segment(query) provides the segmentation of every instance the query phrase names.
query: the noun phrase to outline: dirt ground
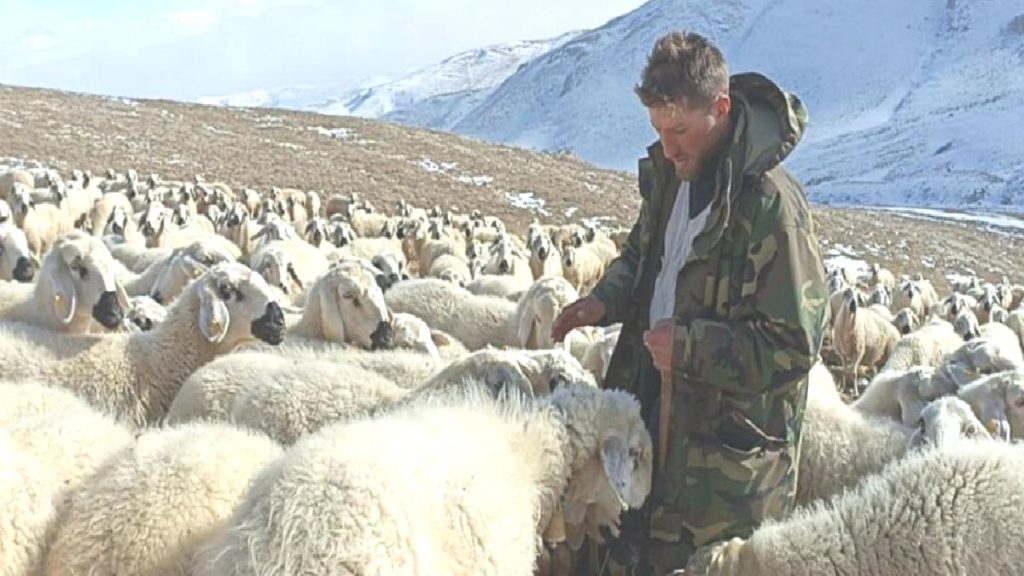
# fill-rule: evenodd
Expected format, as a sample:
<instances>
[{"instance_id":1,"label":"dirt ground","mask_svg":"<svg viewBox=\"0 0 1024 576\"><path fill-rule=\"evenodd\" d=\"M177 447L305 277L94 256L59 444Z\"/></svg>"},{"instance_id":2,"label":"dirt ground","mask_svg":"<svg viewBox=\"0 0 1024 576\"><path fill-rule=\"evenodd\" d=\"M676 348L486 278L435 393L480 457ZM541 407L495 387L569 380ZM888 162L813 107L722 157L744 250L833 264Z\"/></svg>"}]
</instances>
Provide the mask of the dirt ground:
<instances>
[{"instance_id":1,"label":"dirt ground","mask_svg":"<svg viewBox=\"0 0 1024 576\"><path fill-rule=\"evenodd\" d=\"M630 226L639 205L635 175L599 169L570 156L531 152L442 133L369 120L272 109L230 109L158 100L131 100L0 85L0 156L39 161L64 171L76 168L98 171L134 168L142 174L155 172L166 178L191 178L195 173L239 187L267 188L273 185L361 195L380 207L391 207L400 197L421 206L456 206L463 211L477 209L501 217L521 231L535 217L546 222L565 222L598 217L611 226ZM1024 232L1006 235L966 223L925 221L890 211L815 206L815 214L823 249L834 254L849 252L869 262L878 262L898 274L922 274L933 281L941 294L949 289L945 274L974 272L987 280L1023 282Z\"/></svg>"}]
</instances>

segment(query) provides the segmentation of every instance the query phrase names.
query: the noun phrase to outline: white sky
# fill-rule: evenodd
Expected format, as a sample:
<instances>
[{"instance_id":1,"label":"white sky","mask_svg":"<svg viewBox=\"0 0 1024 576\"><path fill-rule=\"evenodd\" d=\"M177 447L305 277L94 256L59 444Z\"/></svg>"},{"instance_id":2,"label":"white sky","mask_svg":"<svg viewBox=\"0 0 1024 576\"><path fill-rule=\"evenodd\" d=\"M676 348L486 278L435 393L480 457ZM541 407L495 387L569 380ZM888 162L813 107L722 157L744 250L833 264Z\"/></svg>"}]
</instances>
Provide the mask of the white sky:
<instances>
[{"instance_id":1,"label":"white sky","mask_svg":"<svg viewBox=\"0 0 1024 576\"><path fill-rule=\"evenodd\" d=\"M191 100L201 96L229 94L255 89L302 84L353 84L377 76L398 76L461 51L508 41L549 38L573 29L594 28L643 4L640 0L299 0L0 0L0 16L5 32L0 37L0 83L48 87L105 94Z\"/></svg>"}]
</instances>

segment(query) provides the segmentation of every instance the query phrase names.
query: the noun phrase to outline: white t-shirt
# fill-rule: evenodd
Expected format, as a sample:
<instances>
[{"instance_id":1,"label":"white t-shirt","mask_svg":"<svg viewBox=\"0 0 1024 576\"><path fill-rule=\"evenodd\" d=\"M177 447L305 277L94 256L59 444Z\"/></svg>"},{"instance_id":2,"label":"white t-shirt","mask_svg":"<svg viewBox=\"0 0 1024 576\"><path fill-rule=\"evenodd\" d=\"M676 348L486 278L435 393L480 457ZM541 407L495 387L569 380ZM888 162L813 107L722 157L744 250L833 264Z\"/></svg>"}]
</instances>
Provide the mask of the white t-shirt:
<instances>
[{"instance_id":1,"label":"white t-shirt","mask_svg":"<svg viewBox=\"0 0 1024 576\"><path fill-rule=\"evenodd\" d=\"M690 194L689 182L684 181L680 185L667 226L665 234L661 268L655 281L649 316L650 327L660 320L673 317L676 297L676 286L679 272L685 263L691 251L694 239L703 229L710 210L710 204L691 220L689 216Z\"/></svg>"}]
</instances>

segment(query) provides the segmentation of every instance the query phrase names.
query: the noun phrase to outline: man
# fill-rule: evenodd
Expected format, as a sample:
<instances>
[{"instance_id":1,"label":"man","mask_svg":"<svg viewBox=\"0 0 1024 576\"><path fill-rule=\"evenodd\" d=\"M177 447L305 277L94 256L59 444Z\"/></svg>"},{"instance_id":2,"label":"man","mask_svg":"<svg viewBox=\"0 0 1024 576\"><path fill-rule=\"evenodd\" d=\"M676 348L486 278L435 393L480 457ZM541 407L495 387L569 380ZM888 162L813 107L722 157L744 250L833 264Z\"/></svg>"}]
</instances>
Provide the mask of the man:
<instances>
[{"instance_id":1,"label":"man","mask_svg":"<svg viewBox=\"0 0 1024 576\"><path fill-rule=\"evenodd\" d=\"M695 548L726 538L747 536L763 520L784 515L793 505L808 373L820 349L826 316L827 296L820 251L806 197L799 183L779 164L798 143L808 119L802 102L757 73L730 77L722 53L698 34L673 33L657 41L636 90L659 137L639 164L640 214L622 251L590 295L568 306L557 319L552 334L558 342L575 326L624 323L606 378L608 385L636 393L656 447L654 483L638 531L624 530L625 545L638 560L636 572L662 574L683 568Z\"/></svg>"}]
</instances>

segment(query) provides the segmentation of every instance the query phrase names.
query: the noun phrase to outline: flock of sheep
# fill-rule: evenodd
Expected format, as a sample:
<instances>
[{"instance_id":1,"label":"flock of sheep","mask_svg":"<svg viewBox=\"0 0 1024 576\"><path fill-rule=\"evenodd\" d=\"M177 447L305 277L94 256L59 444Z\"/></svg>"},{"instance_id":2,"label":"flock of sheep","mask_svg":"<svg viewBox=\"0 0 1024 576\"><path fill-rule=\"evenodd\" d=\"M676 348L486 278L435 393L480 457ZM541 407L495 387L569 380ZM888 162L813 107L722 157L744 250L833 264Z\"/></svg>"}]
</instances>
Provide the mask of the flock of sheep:
<instances>
[{"instance_id":1,"label":"flock of sheep","mask_svg":"<svg viewBox=\"0 0 1024 576\"><path fill-rule=\"evenodd\" d=\"M571 574L584 543L618 533L621 512L642 506L651 489L653 450L635 397L602 386L619 328L577 328L561 343L552 342L551 326L562 308L590 290L618 251L627 231L533 223L523 240L493 217L399 203L388 215L356 197L284 189L236 190L220 182L142 180L135 174L9 169L0 178L0 575L487 574ZM801 454L797 512L759 528L751 538L702 550L694 560L693 573L819 573L906 570L987 573L1008 569L1024 556L1024 541L1012 533L1024 482L1024 451L1005 441L1024 437L1024 371L1019 287L969 283L942 301L920 279L897 280L877 267L869 279L830 273L834 314L830 346L855 392L861 367L874 378L852 404L845 401L824 362L812 371Z\"/></svg>"}]
</instances>

